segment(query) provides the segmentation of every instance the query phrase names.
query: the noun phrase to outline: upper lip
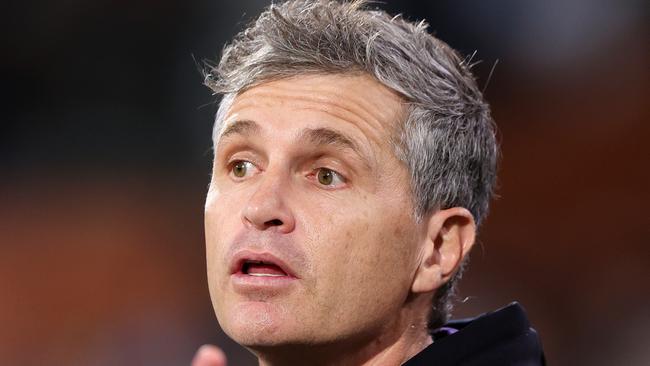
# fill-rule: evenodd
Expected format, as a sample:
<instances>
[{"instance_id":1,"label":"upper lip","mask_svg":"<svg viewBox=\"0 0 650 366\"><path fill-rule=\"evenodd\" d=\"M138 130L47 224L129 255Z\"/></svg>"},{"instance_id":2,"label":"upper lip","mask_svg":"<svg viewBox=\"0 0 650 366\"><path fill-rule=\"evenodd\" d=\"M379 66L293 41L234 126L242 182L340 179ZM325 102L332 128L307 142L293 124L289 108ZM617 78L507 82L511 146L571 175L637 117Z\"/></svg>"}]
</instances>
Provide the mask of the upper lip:
<instances>
[{"instance_id":1,"label":"upper lip","mask_svg":"<svg viewBox=\"0 0 650 366\"><path fill-rule=\"evenodd\" d=\"M263 262L263 263L276 265L290 277L297 277L293 269L284 261L271 253L265 252L260 253L248 250L240 250L232 258L230 262L230 274L234 274L240 272L247 261L256 262Z\"/></svg>"}]
</instances>

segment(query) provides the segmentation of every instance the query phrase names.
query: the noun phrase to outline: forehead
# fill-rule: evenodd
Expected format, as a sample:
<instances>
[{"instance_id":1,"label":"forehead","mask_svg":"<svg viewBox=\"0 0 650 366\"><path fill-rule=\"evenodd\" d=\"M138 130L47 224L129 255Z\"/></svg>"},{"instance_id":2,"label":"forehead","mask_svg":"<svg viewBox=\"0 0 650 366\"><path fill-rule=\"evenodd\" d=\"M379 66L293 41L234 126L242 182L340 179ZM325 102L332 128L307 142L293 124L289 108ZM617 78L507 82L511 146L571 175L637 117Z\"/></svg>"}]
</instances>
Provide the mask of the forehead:
<instances>
[{"instance_id":1,"label":"forehead","mask_svg":"<svg viewBox=\"0 0 650 366\"><path fill-rule=\"evenodd\" d=\"M216 138L233 123L242 120L255 120L262 128L279 129L287 131L308 127L319 127L323 125L335 126L340 130L356 135L360 134L372 144L383 146L389 143L397 128L403 120L405 108L403 100L397 93L383 85L366 73L353 75L320 75L298 76L264 83L249 89L235 97L226 112Z\"/></svg>"}]
</instances>

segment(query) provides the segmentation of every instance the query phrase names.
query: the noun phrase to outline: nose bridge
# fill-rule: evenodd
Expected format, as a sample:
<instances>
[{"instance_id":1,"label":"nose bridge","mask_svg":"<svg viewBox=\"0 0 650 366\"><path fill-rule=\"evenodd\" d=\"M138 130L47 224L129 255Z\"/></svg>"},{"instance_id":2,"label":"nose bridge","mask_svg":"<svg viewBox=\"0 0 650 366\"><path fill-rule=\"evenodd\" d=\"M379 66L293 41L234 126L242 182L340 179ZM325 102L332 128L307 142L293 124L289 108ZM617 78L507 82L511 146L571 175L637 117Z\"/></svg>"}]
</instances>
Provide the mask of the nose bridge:
<instances>
[{"instance_id":1,"label":"nose bridge","mask_svg":"<svg viewBox=\"0 0 650 366\"><path fill-rule=\"evenodd\" d=\"M274 230L286 233L293 231L295 224L295 220L292 212L288 204L287 200L290 189L290 175L286 170L278 166L270 166L261 175L242 211L242 219L245 225L261 230Z\"/></svg>"}]
</instances>

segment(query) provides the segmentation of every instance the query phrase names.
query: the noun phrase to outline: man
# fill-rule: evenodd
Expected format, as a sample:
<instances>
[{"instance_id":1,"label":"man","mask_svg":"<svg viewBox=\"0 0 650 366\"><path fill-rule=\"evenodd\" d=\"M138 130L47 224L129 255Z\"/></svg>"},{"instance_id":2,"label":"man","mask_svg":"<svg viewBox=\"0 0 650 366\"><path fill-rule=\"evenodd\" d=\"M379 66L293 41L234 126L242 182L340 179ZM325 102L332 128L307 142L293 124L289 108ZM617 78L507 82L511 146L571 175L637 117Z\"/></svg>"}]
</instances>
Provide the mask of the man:
<instances>
[{"instance_id":1,"label":"man","mask_svg":"<svg viewBox=\"0 0 650 366\"><path fill-rule=\"evenodd\" d=\"M447 45L427 33L425 23L414 24L382 12L367 10L362 2L292 1L272 5L225 49L220 63L207 74L206 84L223 97L214 126L215 151L213 172L205 207L208 282L215 311L223 331L258 357L260 365L535 365L543 363L540 343L517 304L472 321L449 323L450 299L480 224L486 214L495 179L497 148L492 118L467 64ZM224 365L226 357L217 349L204 346L195 357L194 365Z\"/></svg>"}]
</instances>

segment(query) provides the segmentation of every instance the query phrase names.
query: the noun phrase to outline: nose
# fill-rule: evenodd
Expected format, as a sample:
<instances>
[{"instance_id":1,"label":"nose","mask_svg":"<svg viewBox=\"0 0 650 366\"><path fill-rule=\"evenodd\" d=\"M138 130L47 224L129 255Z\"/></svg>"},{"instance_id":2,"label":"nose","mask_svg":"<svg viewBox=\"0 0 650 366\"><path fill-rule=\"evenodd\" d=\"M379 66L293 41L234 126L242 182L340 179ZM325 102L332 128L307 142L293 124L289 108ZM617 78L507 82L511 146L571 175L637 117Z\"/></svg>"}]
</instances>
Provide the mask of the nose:
<instances>
[{"instance_id":1,"label":"nose","mask_svg":"<svg viewBox=\"0 0 650 366\"><path fill-rule=\"evenodd\" d=\"M267 171L268 176L262 178L244 207L242 211L242 220L247 227L263 231L267 230L271 230L283 233L289 233L293 231L295 227L295 219L292 212L287 205L286 198L288 191L288 184L283 182L281 178L272 176Z\"/></svg>"}]
</instances>

